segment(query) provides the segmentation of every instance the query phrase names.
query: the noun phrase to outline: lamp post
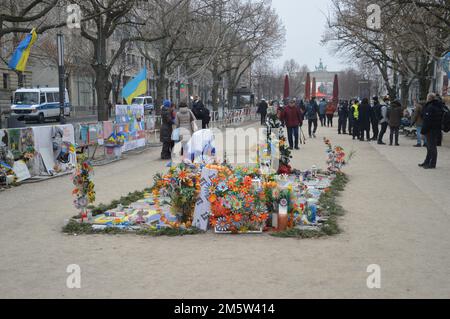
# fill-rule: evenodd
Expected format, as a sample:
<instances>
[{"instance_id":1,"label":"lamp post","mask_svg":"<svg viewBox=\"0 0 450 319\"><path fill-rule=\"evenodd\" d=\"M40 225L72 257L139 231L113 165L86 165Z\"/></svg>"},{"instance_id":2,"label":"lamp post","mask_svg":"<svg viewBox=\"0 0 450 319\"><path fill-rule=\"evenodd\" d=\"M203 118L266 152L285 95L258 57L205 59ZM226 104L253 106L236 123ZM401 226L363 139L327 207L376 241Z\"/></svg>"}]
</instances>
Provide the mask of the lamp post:
<instances>
[{"instance_id":1,"label":"lamp post","mask_svg":"<svg viewBox=\"0 0 450 319\"><path fill-rule=\"evenodd\" d=\"M57 35L58 63L59 83L59 98L60 114L59 118L60 120L60 124L65 124L66 122L64 115L65 103L65 80L64 57L64 39L63 34L59 33Z\"/></svg>"}]
</instances>

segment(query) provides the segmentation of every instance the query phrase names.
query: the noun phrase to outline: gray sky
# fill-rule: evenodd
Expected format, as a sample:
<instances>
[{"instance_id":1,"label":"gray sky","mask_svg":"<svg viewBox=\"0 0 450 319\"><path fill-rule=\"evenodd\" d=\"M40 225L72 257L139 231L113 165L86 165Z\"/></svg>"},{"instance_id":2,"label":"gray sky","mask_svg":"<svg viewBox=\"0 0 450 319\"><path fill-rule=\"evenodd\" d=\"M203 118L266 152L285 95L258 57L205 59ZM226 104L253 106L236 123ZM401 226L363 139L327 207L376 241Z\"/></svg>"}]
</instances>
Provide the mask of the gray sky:
<instances>
[{"instance_id":1,"label":"gray sky","mask_svg":"<svg viewBox=\"0 0 450 319\"><path fill-rule=\"evenodd\" d=\"M273 6L281 18L286 28L286 44L283 52L283 56L277 60L277 65L282 66L285 61L292 58L296 60L300 65L306 64L312 70L314 70L314 66L318 65L321 58L330 71L338 71L346 67L342 60L333 56L329 47L320 45L320 41L326 28L326 15L330 4L330 0L272 0Z\"/></svg>"}]
</instances>

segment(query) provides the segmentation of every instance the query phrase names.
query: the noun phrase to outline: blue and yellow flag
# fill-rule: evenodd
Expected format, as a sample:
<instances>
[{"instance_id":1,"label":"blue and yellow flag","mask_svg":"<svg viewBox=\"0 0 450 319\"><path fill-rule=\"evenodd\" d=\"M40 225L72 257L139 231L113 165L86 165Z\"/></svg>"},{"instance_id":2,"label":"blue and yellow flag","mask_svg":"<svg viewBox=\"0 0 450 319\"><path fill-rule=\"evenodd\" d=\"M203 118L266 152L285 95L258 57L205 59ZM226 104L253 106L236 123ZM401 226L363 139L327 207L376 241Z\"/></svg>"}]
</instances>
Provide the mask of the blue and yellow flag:
<instances>
[{"instance_id":1,"label":"blue and yellow flag","mask_svg":"<svg viewBox=\"0 0 450 319\"><path fill-rule=\"evenodd\" d=\"M134 98L147 93L147 71L145 66L144 69L132 80L123 88L122 92L122 96L126 101L129 106Z\"/></svg>"},{"instance_id":2,"label":"blue and yellow flag","mask_svg":"<svg viewBox=\"0 0 450 319\"><path fill-rule=\"evenodd\" d=\"M10 60L8 66L12 69L18 71L24 72L26 67L32 45L33 45L37 38L37 34L34 27L31 32L21 41Z\"/></svg>"}]
</instances>

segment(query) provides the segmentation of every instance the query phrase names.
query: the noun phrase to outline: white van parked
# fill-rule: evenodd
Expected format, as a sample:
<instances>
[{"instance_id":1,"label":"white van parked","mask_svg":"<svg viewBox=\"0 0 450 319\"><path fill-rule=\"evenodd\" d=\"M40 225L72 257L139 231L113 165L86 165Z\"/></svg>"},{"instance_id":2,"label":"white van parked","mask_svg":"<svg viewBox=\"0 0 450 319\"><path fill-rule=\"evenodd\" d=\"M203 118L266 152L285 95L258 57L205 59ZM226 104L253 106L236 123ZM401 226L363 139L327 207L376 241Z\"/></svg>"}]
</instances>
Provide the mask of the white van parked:
<instances>
[{"instance_id":1,"label":"white van parked","mask_svg":"<svg viewBox=\"0 0 450 319\"><path fill-rule=\"evenodd\" d=\"M24 120L36 120L40 123L44 123L46 119L53 119L60 120L59 89L60 88L22 88L14 91L13 102L11 107L11 111L13 115L19 116L19 120L22 116ZM64 116L70 116L71 112L68 91L65 89L65 101Z\"/></svg>"}]
</instances>

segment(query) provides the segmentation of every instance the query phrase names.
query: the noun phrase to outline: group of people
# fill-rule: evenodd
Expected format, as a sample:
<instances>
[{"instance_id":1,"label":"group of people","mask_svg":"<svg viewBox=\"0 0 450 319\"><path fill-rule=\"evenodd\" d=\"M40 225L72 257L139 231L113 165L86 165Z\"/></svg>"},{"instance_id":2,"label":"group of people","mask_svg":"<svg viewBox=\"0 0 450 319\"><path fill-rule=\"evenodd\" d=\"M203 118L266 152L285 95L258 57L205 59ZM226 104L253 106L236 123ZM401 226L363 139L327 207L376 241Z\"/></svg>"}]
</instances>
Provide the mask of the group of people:
<instances>
[{"instance_id":1,"label":"group of people","mask_svg":"<svg viewBox=\"0 0 450 319\"><path fill-rule=\"evenodd\" d=\"M347 124L348 122L349 133L355 139L371 141L376 141L380 145L385 145L384 138L388 128L390 129L389 146L400 146L399 141L399 137L400 129L402 125L416 126L417 139L417 143L414 147L427 147L427 156L424 162L418 165L426 169L436 169L438 152L437 147L442 145L442 118L446 107L440 96L430 92L426 101L421 103L416 100L412 120L408 124L402 123L405 109L402 106L401 102L397 100L392 100L387 96L380 102L378 97L373 97L371 104L367 98L360 101L356 100L350 101L340 101L338 109L339 123L338 134L347 134Z\"/></svg>"},{"instance_id":2,"label":"group of people","mask_svg":"<svg viewBox=\"0 0 450 319\"><path fill-rule=\"evenodd\" d=\"M442 145L442 121L444 112L448 109L438 94L430 93L425 103L415 102L415 109L410 123L406 124L403 122L405 109L399 100L395 100L387 96L381 100L376 96L372 98L372 103L367 98L348 101L340 100L336 108L334 102L328 102L324 99L317 103L316 98L312 97L310 101L296 100L290 100L286 106L280 107L275 101L271 104L277 107L278 117L287 128L289 146L291 150L299 148L300 141L299 132L302 128L304 120L308 122L308 134L310 138L316 138L319 120L322 126L333 127L333 121L336 110L338 114L338 134L349 134L355 140L366 141L375 141L380 145L386 145L384 138L389 127L389 146L400 146L399 142L400 128L405 125L416 126L417 130L417 143L414 147L427 147L427 158L418 166L428 169L436 168L438 152L437 147ZM264 125L269 104L263 99L258 108L258 112L261 116L261 124Z\"/></svg>"},{"instance_id":3,"label":"group of people","mask_svg":"<svg viewBox=\"0 0 450 319\"><path fill-rule=\"evenodd\" d=\"M191 110L186 102L180 102L177 109L176 103L174 103L169 100L165 100L161 108L161 119L160 140L163 145L161 155L161 159L166 160L170 160L172 156L172 152L175 142L173 139L173 132L174 128L180 129L180 132L189 132L191 137L197 129L196 124L197 119L202 121L202 129L208 128L211 119L209 110L202 102L198 96L195 96L192 105ZM181 135L178 139L184 140Z\"/></svg>"}]
</instances>

